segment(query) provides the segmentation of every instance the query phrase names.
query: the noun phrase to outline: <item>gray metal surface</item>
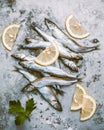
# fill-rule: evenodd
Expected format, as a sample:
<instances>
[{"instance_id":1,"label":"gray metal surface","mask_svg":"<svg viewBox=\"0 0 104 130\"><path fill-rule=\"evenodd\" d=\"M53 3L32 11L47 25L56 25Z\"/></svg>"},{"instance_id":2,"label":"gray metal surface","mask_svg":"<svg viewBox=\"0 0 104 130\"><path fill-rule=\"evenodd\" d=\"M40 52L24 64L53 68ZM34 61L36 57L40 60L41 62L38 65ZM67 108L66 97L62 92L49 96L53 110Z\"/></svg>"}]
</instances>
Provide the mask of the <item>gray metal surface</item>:
<instances>
[{"instance_id":1,"label":"gray metal surface","mask_svg":"<svg viewBox=\"0 0 104 130\"><path fill-rule=\"evenodd\" d=\"M22 26L14 47L14 49L10 52L5 49L2 44L0 39L0 130L104 130L104 71L104 14L104 0L45 0L0 0L0 35L1 35L3 28L10 23L20 23ZM32 21L35 21L39 27L41 26L43 30L47 30L44 24L44 19L45 17L49 18L54 21L58 24L64 29L64 22L65 18L71 11L86 27L89 31L91 35L87 38L83 40L78 40L81 44L85 44L89 43L94 38L99 39L101 45L99 50L95 51L85 54L83 54L84 58L80 72L84 75L83 84L86 88L89 93L96 99L97 105L97 110L94 116L89 120L84 122L80 122L79 117L80 119L80 112L78 111L74 112L70 111L70 107L73 94L74 93L75 85L62 89L66 92L63 97L59 96L58 97L62 104L63 108L63 112L58 112L52 108L37 94L24 94L20 91L27 82L27 81L23 76L18 73L14 72L14 66L18 62L11 57L11 53L17 52L32 53L34 52L18 50L18 45L24 44L24 38L27 37L38 38L39 40L39 36L32 30L29 27ZM33 97L37 103L37 109L32 113L30 122L26 121L24 125L20 127L15 126L14 121L14 116L8 115L8 109L9 101L12 100L20 99L23 104L29 97ZM66 70L68 68L62 68Z\"/></svg>"}]
</instances>

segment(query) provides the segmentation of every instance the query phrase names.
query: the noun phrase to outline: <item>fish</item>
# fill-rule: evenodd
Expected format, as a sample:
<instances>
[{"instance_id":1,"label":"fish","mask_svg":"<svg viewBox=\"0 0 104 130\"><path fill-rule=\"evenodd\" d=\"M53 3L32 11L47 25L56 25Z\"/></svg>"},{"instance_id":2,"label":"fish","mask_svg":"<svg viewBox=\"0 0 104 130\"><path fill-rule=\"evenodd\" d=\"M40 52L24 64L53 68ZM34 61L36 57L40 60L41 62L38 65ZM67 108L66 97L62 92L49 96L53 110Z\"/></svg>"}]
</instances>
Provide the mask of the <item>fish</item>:
<instances>
[{"instance_id":1,"label":"fish","mask_svg":"<svg viewBox=\"0 0 104 130\"><path fill-rule=\"evenodd\" d=\"M52 90L54 89L50 86L43 86L45 87L39 88L37 90L42 97L44 99L55 109L59 111L62 111L62 107L56 95L55 91ZM23 75L29 82L33 82L38 78L36 77L25 70L20 68L16 67L16 71L17 71Z\"/></svg>"},{"instance_id":2,"label":"fish","mask_svg":"<svg viewBox=\"0 0 104 130\"><path fill-rule=\"evenodd\" d=\"M75 79L79 80L81 78L79 77L78 77L75 75L70 74L66 72L59 68L52 66L41 66L34 62L29 63L29 61L22 61L18 63L25 68L26 68L33 71L37 71L41 73L46 73L50 75L58 77L67 78L70 80L77 80Z\"/></svg>"},{"instance_id":3,"label":"fish","mask_svg":"<svg viewBox=\"0 0 104 130\"><path fill-rule=\"evenodd\" d=\"M60 42L61 43L72 51L78 53L83 53L88 52L94 50L98 47L99 47L99 44L95 45L91 47L85 47L78 44L77 45L77 41L76 43L72 38L71 40L66 36L68 35L66 35L62 32L60 30L56 29L57 31L56 30L55 34L58 33L60 33L55 36L53 34L54 37L51 36L47 34L39 28L37 27L36 26L33 22L31 26L40 36L42 36L44 40L51 42ZM61 32L58 32L59 31ZM73 44L74 43L76 44Z\"/></svg>"},{"instance_id":4,"label":"fish","mask_svg":"<svg viewBox=\"0 0 104 130\"><path fill-rule=\"evenodd\" d=\"M19 53L15 53L17 54L12 54L13 57L20 60L25 61L29 61L27 63L29 64L27 65L32 64L34 66L34 70L36 66L37 67L39 67L35 70L40 72L41 72L44 77L45 73L46 73L59 76L59 77L62 76L60 77L64 76L62 77L66 76L64 77L69 77L73 79L73 77L75 79L76 79L78 78L74 76L74 77L72 76L74 75L70 75L62 70L62 69L52 66L46 66L48 67L41 66L35 63L34 58L34 56L30 55L26 55L22 53L21 54ZM67 60L63 59L63 62L66 62L63 64L67 63L65 64L74 70L77 70L75 66L74 62L68 62ZM62 74L57 73L60 72ZM55 72L53 72L54 69ZM56 72L57 70L58 72Z\"/></svg>"},{"instance_id":5,"label":"fish","mask_svg":"<svg viewBox=\"0 0 104 130\"><path fill-rule=\"evenodd\" d=\"M53 86L53 88L56 92L56 94L64 95L65 92L60 89L62 88L58 85L51 85L52 88ZM43 73L41 73L43 77L49 76L49 74Z\"/></svg>"},{"instance_id":6,"label":"fish","mask_svg":"<svg viewBox=\"0 0 104 130\"><path fill-rule=\"evenodd\" d=\"M26 86L24 87L22 91L25 92L30 92L36 90L34 89L45 87L43 86L57 85L57 84L61 86L69 86L77 82L77 80L65 80L61 78L54 77L50 76L46 76L46 77L39 78L35 80L35 81L30 83Z\"/></svg>"},{"instance_id":7,"label":"fish","mask_svg":"<svg viewBox=\"0 0 104 130\"><path fill-rule=\"evenodd\" d=\"M57 39L58 39L59 43L60 41L61 43L72 51L78 53L83 53L95 50L101 45L99 44L98 44L90 46L83 46L81 45L73 39L68 36L65 32L60 29L60 27L50 20L46 18L45 19L45 24L52 34L53 37ZM36 29L37 31L37 28Z\"/></svg>"},{"instance_id":8,"label":"fish","mask_svg":"<svg viewBox=\"0 0 104 130\"><path fill-rule=\"evenodd\" d=\"M44 49L48 46L51 45L51 42L44 41L40 41L33 39L27 38L27 40L29 43L30 44L21 45L21 48L24 49L34 49L32 50L39 49ZM72 52L66 48L64 47L59 43L56 44L58 44L59 52L60 55L58 55L62 58L73 59L79 60L84 58L83 57L81 54L77 54L73 52Z\"/></svg>"},{"instance_id":9,"label":"fish","mask_svg":"<svg viewBox=\"0 0 104 130\"><path fill-rule=\"evenodd\" d=\"M20 53L22 54L19 53L15 53L17 54L12 54L13 57L19 60L21 60L26 61L27 59L27 61L31 59L34 59L34 56L29 55L31 56L28 55L28 57L24 54ZM58 85L51 85L54 89L55 91L56 89L57 94L63 95L64 94L64 90L63 92ZM50 76L48 74L44 73L41 72L42 76ZM31 61L28 62L31 63ZM32 62L33 62L33 61L32 60ZM31 76L30 75L30 77L31 77Z\"/></svg>"},{"instance_id":10,"label":"fish","mask_svg":"<svg viewBox=\"0 0 104 130\"><path fill-rule=\"evenodd\" d=\"M57 40L53 37L47 34L39 28L35 26L37 25L33 22L31 25L31 28L37 32L44 40L51 42L57 42Z\"/></svg>"},{"instance_id":11,"label":"fish","mask_svg":"<svg viewBox=\"0 0 104 130\"><path fill-rule=\"evenodd\" d=\"M22 45L19 46L23 49L34 49L32 50L39 49L44 49L48 46L52 44L50 43L52 42L40 41L33 39L29 39L29 41L33 41L28 44Z\"/></svg>"},{"instance_id":12,"label":"fish","mask_svg":"<svg viewBox=\"0 0 104 130\"><path fill-rule=\"evenodd\" d=\"M14 53L16 54L12 54L12 58L13 57L19 60L25 61L29 61L29 63L33 62L34 60L34 56L30 55L26 55L22 53ZM54 84L54 89L57 90L57 95L58 94L63 95L65 93L60 89L59 88L59 86L55 85ZM48 74L42 73L41 72L42 76L46 76ZM21 69L20 68L20 70L21 70ZM31 76L30 75L30 77L31 77ZM57 89L57 88L58 88L58 89Z\"/></svg>"},{"instance_id":13,"label":"fish","mask_svg":"<svg viewBox=\"0 0 104 130\"><path fill-rule=\"evenodd\" d=\"M19 60L28 61L32 62L31 61L33 62L35 57L31 55L26 55L22 53L15 53L11 55L13 57Z\"/></svg>"},{"instance_id":14,"label":"fish","mask_svg":"<svg viewBox=\"0 0 104 130\"><path fill-rule=\"evenodd\" d=\"M61 59L64 64L72 70L78 72L78 68L76 64L72 61L64 58Z\"/></svg>"},{"instance_id":15,"label":"fish","mask_svg":"<svg viewBox=\"0 0 104 130\"><path fill-rule=\"evenodd\" d=\"M22 68L15 66L14 67L15 69L13 70L20 73L30 82L32 82L36 80L37 78L37 77L26 70Z\"/></svg>"}]
</instances>

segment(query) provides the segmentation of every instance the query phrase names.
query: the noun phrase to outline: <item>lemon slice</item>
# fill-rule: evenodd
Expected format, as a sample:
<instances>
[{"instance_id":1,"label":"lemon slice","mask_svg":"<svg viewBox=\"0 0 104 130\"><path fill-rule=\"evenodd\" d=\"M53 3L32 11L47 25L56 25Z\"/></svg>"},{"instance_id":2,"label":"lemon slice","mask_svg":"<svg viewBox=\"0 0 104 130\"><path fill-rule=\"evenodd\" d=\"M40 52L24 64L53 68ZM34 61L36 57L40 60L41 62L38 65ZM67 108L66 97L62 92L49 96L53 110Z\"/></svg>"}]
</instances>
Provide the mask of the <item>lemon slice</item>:
<instances>
[{"instance_id":1,"label":"lemon slice","mask_svg":"<svg viewBox=\"0 0 104 130\"><path fill-rule=\"evenodd\" d=\"M11 24L7 26L4 30L2 34L2 42L5 48L9 50L10 52L12 49L17 36L20 26L19 24Z\"/></svg>"},{"instance_id":2,"label":"lemon slice","mask_svg":"<svg viewBox=\"0 0 104 130\"><path fill-rule=\"evenodd\" d=\"M55 62L57 59L59 55L59 50L56 42L53 42L50 46L46 47L46 49L40 53L36 58L35 56L35 62L43 66L47 66Z\"/></svg>"},{"instance_id":3,"label":"lemon slice","mask_svg":"<svg viewBox=\"0 0 104 130\"><path fill-rule=\"evenodd\" d=\"M83 121L87 120L92 117L96 110L96 103L95 99L91 96L87 94L85 94L83 98L83 102L82 107L80 120Z\"/></svg>"},{"instance_id":4,"label":"lemon slice","mask_svg":"<svg viewBox=\"0 0 104 130\"><path fill-rule=\"evenodd\" d=\"M71 14L69 16L68 15L65 21L65 23L66 29L69 35L75 38L82 39L89 36L89 33L82 24L80 24L78 20Z\"/></svg>"},{"instance_id":5,"label":"lemon slice","mask_svg":"<svg viewBox=\"0 0 104 130\"><path fill-rule=\"evenodd\" d=\"M77 110L81 108L82 107L83 97L85 93L86 95L86 91L83 86L78 83L77 83L76 87L72 101L71 108L71 110Z\"/></svg>"}]
</instances>

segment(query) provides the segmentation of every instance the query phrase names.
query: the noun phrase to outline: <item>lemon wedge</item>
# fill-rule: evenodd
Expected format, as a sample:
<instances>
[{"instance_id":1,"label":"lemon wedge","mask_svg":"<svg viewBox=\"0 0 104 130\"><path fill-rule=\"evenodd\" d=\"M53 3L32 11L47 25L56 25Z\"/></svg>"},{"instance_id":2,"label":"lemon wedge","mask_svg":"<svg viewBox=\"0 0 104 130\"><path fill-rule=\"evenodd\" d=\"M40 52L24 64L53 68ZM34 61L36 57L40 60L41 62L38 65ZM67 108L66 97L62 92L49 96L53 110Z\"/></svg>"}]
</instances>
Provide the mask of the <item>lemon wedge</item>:
<instances>
[{"instance_id":1,"label":"lemon wedge","mask_svg":"<svg viewBox=\"0 0 104 130\"><path fill-rule=\"evenodd\" d=\"M71 13L70 15L68 15L65 21L65 26L67 31L69 35L73 37L73 38L82 39L89 36L89 33L81 23L79 23L79 22L75 17L75 15L74 17Z\"/></svg>"},{"instance_id":2,"label":"lemon wedge","mask_svg":"<svg viewBox=\"0 0 104 130\"><path fill-rule=\"evenodd\" d=\"M20 25L18 24L11 24L6 27L5 28L2 34L2 43L5 48L10 51L12 50L14 43L16 39L17 35L19 31Z\"/></svg>"},{"instance_id":3,"label":"lemon wedge","mask_svg":"<svg viewBox=\"0 0 104 130\"><path fill-rule=\"evenodd\" d=\"M71 108L71 110L76 110L81 109L82 105L83 99L84 94L86 94L86 90L84 88L81 84L77 83L76 86L74 94L72 101Z\"/></svg>"},{"instance_id":4,"label":"lemon wedge","mask_svg":"<svg viewBox=\"0 0 104 130\"><path fill-rule=\"evenodd\" d=\"M81 111L81 115L80 120L83 121L87 120L93 116L96 110L96 103L95 99L91 96L87 94L85 94L83 98L82 108Z\"/></svg>"},{"instance_id":5,"label":"lemon wedge","mask_svg":"<svg viewBox=\"0 0 104 130\"><path fill-rule=\"evenodd\" d=\"M46 66L50 65L56 61L59 55L59 49L56 42L53 42L50 46L46 47L46 49L41 52L37 57L34 58L36 59L34 59L36 63L40 64L38 65Z\"/></svg>"}]
</instances>

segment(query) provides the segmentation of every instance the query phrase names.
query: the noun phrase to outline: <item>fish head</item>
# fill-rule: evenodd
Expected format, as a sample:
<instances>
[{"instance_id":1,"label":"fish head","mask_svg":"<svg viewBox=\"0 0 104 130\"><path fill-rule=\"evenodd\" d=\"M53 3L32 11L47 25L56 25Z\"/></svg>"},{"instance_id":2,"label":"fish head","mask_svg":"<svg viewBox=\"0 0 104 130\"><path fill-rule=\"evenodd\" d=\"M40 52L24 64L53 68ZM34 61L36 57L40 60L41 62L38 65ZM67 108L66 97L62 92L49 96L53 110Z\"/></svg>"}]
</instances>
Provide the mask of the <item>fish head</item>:
<instances>
[{"instance_id":1,"label":"fish head","mask_svg":"<svg viewBox=\"0 0 104 130\"><path fill-rule=\"evenodd\" d=\"M28 38L25 38L26 43L29 43L27 44L32 43L38 43L39 41L38 40L27 37Z\"/></svg>"},{"instance_id":2,"label":"fish head","mask_svg":"<svg viewBox=\"0 0 104 130\"><path fill-rule=\"evenodd\" d=\"M52 34L52 36L53 36L57 39L64 39L65 37L65 36L58 26L53 22L50 20L46 18L45 19L45 24Z\"/></svg>"},{"instance_id":3,"label":"fish head","mask_svg":"<svg viewBox=\"0 0 104 130\"><path fill-rule=\"evenodd\" d=\"M13 56L12 57L22 60L26 55L22 53L16 53L11 55Z\"/></svg>"}]
</instances>

